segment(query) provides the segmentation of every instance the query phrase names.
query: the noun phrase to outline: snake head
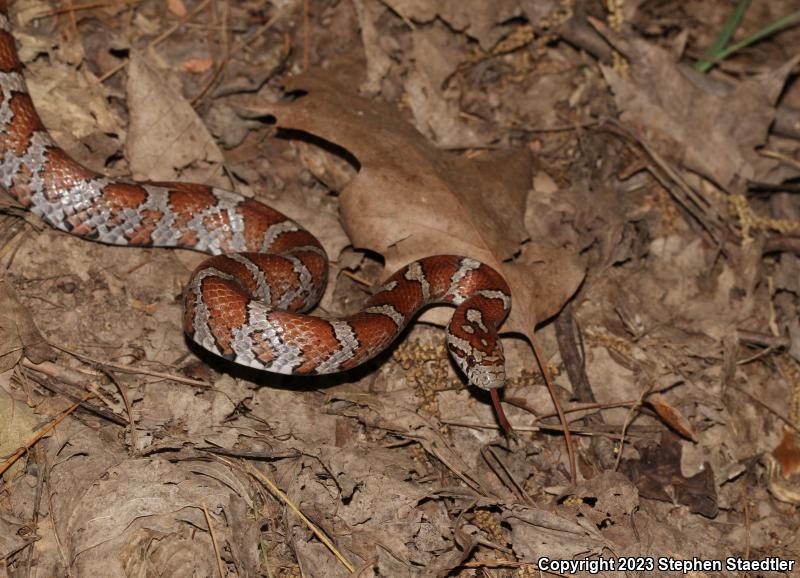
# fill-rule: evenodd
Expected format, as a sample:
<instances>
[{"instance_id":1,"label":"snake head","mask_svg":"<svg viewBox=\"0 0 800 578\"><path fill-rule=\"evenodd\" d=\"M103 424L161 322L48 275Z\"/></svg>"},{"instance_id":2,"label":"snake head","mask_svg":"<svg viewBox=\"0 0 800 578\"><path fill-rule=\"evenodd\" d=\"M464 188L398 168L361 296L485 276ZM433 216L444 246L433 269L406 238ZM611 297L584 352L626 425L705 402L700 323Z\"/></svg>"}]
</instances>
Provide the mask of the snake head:
<instances>
[{"instance_id":1,"label":"snake head","mask_svg":"<svg viewBox=\"0 0 800 578\"><path fill-rule=\"evenodd\" d=\"M472 385L485 390L490 390L502 387L506 382L505 362L502 345L495 331L488 331L482 334L473 333L467 335L468 339L455 332L453 328L449 328L447 334L447 345L453 359Z\"/></svg>"}]
</instances>

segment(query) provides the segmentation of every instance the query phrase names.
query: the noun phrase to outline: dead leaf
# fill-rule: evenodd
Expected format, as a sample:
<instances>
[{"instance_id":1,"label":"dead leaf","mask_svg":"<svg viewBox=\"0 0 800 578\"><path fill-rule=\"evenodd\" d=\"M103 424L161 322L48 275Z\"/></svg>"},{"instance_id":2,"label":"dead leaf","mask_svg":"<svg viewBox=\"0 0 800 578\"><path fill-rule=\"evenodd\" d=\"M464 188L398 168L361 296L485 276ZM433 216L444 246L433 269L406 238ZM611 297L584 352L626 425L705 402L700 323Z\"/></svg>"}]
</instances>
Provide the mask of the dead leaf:
<instances>
[{"instance_id":1,"label":"dead leaf","mask_svg":"<svg viewBox=\"0 0 800 578\"><path fill-rule=\"evenodd\" d=\"M205 177L193 175L200 182L206 182L211 174L217 172L223 156L210 133L189 103L178 90L173 89L162 73L158 72L142 55L134 52L131 57L127 86L127 101L130 112L130 121L126 148L133 177L140 180L171 180L187 166L200 160L215 164L212 169L206 169Z\"/></svg>"},{"instance_id":2,"label":"dead leaf","mask_svg":"<svg viewBox=\"0 0 800 578\"><path fill-rule=\"evenodd\" d=\"M130 120L126 152L134 179L157 181L183 180L227 187L227 181L220 178L224 156L201 118L179 91L171 87L164 76L139 54L134 53L131 60L127 89ZM319 197L284 195L264 202L295 219L317 235L330 255L338 256L349 241L340 225L334 208ZM190 271L201 259L196 255L182 255ZM323 305L331 302L332 283L325 295Z\"/></svg>"},{"instance_id":3,"label":"dead leaf","mask_svg":"<svg viewBox=\"0 0 800 578\"><path fill-rule=\"evenodd\" d=\"M6 559L26 546L29 540L26 540L24 530L27 526L22 522L4 514L0 514L0 560ZM36 537L28 533L27 536L30 539Z\"/></svg>"},{"instance_id":4,"label":"dead leaf","mask_svg":"<svg viewBox=\"0 0 800 578\"><path fill-rule=\"evenodd\" d=\"M567 495L560 497L559 501L563 508L572 512L577 523L588 530L599 530L605 539L617 544L626 544L632 542L635 535L633 515L639 508L639 496L635 486L621 473L608 470L582 483Z\"/></svg>"},{"instance_id":5,"label":"dead leaf","mask_svg":"<svg viewBox=\"0 0 800 578\"><path fill-rule=\"evenodd\" d=\"M501 25L521 15L520 3L516 0L496 0L490 3L483 0L453 0L434 2L423 0L381 0L405 20L421 23L431 22L438 17L454 30L463 32L469 36L478 40L484 50L490 50L507 32ZM556 3L548 0L545 4L551 8Z\"/></svg>"},{"instance_id":6,"label":"dead leaf","mask_svg":"<svg viewBox=\"0 0 800 578\"><path fill-rule=\"evenodd\" d=\"M486 495L486 487L490 487L486 480L481 479L481 474L467 464L442 435L423 417L414 408L391 399L391 394L385 392L379 396L371 394L351 393L336 393L332 399L346 401L363 407L363 409L336 409L331 412L358 418L364 423L376 428L391 431L420 443L430 455L434 456L469 487Z\"/></svg>"},{"instance_id":7,"label":"dead leaf","mask_svg":"<svg viewBox=\"0 0 800 578\"><path fill-rule=\"evenodd\" d=\"M70 553L71 567L76 575L127 576L134 568L137 575L153 574L155 567L167 575L186 575L195 572L209 576L216 573L216 560L202 506L207 505L221 550L235 554L241 550L237 536L244 538L245 547L255 552L256 542L253 532L257 532L254 520L243 512L244 508L233 509L235 503L248 496L248 489L221 464L186 461L171 462L159 459L130 459L110 468L81 494L73 497L70 515L66 523L65 546ZM240 558L247 562L241 570L245 575L255 575L256 556L246 554Z\"/></svg>"},{"instance_id":8,"label":"dead leaf","mask_svg":"<svg viewBox=\"0 0 800 578\"><path fill-rule=\"evenodd\" d=\"M772 182L770 174L778 163L757 153L756 148L765 145L768 130L774 119L776 102L788 76L800 59L797 55L777 69L745 80L732 93L722 96L708 92L692 82L670 52L656 45L637 38L622 38L599 24L597 29L631 61L631 80L626 80L609 67L603 66L603 73L614 92L617 105L622 112L621 119L628 124L662 155L693 171L703 175L727 189L743 187L745 180Z\"/></svg>"},{"instance_id":9,"label":"dead leaf","mask_svg":"<svg viewBox=\"0 0 800 578\"><path fill-rule=\"evenodd\" d=\"M380 2L373 0L354 0L353 4L360 24L360 28L366 60L366 79L361 88L368 94L373 95L380 91L382 81L392 67L392 59L387 50L381 45L382 35L377 24L379 19L388 9Z\"/></svg>"},{"instance_id":10,"label":"dead leaf","mask_svg":"<svg viewBox=\"0 0 800 578\"><path fill-rule=\"evenodd\" d=\"M524 245L529 236L524 226L526 196L531 184L531 162L527 151L517 151L482 160L473 160L437 149L404 120L393 106L360 98L326 74L295 78L288 88L306 95L291 104L252 104L247 109L256 114L275 114L280 128L302 130L344 147L358 159L362 169L340 194L341 212L345 227L354 245L379 252L385 257L387 272L396 270L411 261L433 254L463 254L480 260L500 270L511 286L515 301L506 329L522 333L530 332L537 323L556 313L582 280L584 273L572 251L536 239ZM513 263L504 263L522 251Z\"/></svg>"},{"instance_id":11,"label":"dead leaf","mask_svg":"<svg viewBox=\"0 0 800 578\"><path fill-rule=\"evenodd\" d=\"M35 434L40 420L29 406L14 399L4 389L0 388L0 463L26 444ZM1 476L9 480L22 468L25 460L19 460Z\"/></svg>"},{"instance_id":12,"label":"dead leaf","mask_svg":"<svg viewBox=\"0 0 800 578\"><path fill-rule=\"evenodd\" d=\"M39 113L56 141L78 161L100 169L102 161L120 153L120 139L125 137L125 129L118 114L110 104L112 90L101 83L86 68L77 73L74 66L63 62L66 56L61 48L57 50L46 44L31 42L26 55L26 81ZM84 54L79 42L78 47L73 49L76 54L65 59L72 61L82 61ZM58 58L42 59L41 52L58 53Z\"/></svg>"},{"instance_id":13,"label":"dead leaf","mask_svg":"<svg viewBox=\"0 0 800 578\"><path fill-rule=\"evenodd\" d=\"M711 518L715 517L718 512L717 496L712 467L706 462L703 470L690 477L683 476L681 469L681 459L682 449L677 437L673 433L663 432L659 446L640 450L641 460L626 459L622 461L621 469L637 486L641 495L647 498L686 505L690 511Z\"/></svg>"},{"instance_id":14,"label":"dead leaf","mask_svg":"<svg viewBox=\"0 0 800 578\"><path fill-rule=\"evenodd\" d=\"M592 552L599 553L609 545L597 528L588 523L584 523L570 512L560 507L553 510L537 508L522 504L514 504L503 509L503 521L511 527L511 541L514 545L515 552L522 560L534 561L544 556L557 559L570 558Z\"/></svg>"},{"instance_id":15,"label":"dead leaf","mask_svg":"<svg viewBox=\"0 0 800 578\"><path fill-rule=\"evenodd\" d=\"M468 122L463 113L457 94L446 97L444 91L446 81L457 69L465 54L465 38L453 35L451 30L443 24L435 22L431 25L417 28L412 31L416 67L409 72L404 85L408 104L413 115L416 128L439 147L463 149L487 146L497 140L498 136L475 122Z\"/></svg>"},{"instance_id":16,"label":"dead leaf","mask_svg":"<svg viewBox=\"0 0 800 578\"><path fill-rule=\"evenodd\" d=\"M488 146L496 137L488 133L483 135L464 122L458 103L444 97L441 87L435 84L428 76L411 71L405 85L408 102L415 119L415 126L435 143L443 148L471 148Z\"/></svg>"}]
</instances>

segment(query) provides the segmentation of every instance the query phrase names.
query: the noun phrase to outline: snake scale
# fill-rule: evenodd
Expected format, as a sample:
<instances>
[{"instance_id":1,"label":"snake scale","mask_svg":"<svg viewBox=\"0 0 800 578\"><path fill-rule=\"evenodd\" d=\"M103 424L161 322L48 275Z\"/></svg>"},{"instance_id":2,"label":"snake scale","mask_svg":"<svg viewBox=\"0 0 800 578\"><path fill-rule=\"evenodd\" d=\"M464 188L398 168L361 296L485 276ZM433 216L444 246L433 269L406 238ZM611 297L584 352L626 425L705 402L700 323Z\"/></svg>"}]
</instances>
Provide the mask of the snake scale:
<instances>
[{"instance_id":1,"label":"snake scale","mask_svg":"<svg viewBox=\"0 0 800 578\"><path fill-rule=\"evenodd\" d=\"M357 313L342 318L311 316L304 313L315 306L324 291L328 270L328 258L320 242L299 224L266 205L230 191L199 184L171 182L137 182L106 177L79 164L54 142L40 119L29 96L11 30L6 0L0 0L0 187L51 226L75 236L107 244L143 247L180 247L212 254L194 271L184 292L184 330L188 337L204 349L236 363L269 372L304 375L335 373L353 368L383 351L404 329L420 309L430 304L451 304L457 306L446 331L447 349L472 385L490 391L502 424L506 427L496 390L505 383L504 355L497 331L509 312L512 294L500 273L473 258L448 255L432 256L410 263L389 277Z\"/></svg>"}]
</instances>

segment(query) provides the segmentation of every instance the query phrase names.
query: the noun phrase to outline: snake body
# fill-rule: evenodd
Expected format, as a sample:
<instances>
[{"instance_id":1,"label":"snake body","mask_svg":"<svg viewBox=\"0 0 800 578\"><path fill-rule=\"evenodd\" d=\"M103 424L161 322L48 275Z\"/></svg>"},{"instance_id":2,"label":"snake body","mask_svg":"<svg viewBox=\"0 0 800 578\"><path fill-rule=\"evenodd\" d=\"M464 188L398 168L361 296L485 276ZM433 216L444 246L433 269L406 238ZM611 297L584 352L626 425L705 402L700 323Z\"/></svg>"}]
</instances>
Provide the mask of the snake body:
<instances>
[{"instance_id":1,"label":"snake body","mask_svg":"<svg viewBox=\"0 0 800 578\"><path fill-rule=\"evenodd\" d=\"M305 315L323 295L329 262L321 243L300 225L270 207L230 191L199 184L168 182L137 182L106 177L79 164L54 142L37 113L24 83L23 68L16 51L5 0L0 3L0 187L51 226L76 236L108 244L144 247L181 247L211 254L193 273L184 293L184 330L189 337L206 350L245 366L285 374L325 374L351 369L383 351L402 331L422 307L439 302L457 306L447 329L448 350L471 384L492 391L505 382L504 358L497 331L511 307L510 289L502 276L489 266L468 257L442 255L416 260L393 274L355 315L338 318Z\"/></svg>"}]
</instances>

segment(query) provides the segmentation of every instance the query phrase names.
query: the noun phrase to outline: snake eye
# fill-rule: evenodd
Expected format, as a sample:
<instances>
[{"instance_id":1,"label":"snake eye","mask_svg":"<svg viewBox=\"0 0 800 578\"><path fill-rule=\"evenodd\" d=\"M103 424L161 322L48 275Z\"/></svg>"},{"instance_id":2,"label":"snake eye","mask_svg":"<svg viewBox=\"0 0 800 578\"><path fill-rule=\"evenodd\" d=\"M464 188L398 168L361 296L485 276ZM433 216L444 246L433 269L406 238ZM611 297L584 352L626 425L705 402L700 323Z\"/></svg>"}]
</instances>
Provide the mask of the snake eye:
<instances>
[{"instance_id":1,"label":"snake eye","mask_svg":"<svg viewBox=\"0 0 800 578\"><path fill-rule=\"evenodd\" d=\"M476 360L474 356L470 355L466 358L467 364L470 367L474 366L476 364Z\"/></svg>"}]
</instances>

